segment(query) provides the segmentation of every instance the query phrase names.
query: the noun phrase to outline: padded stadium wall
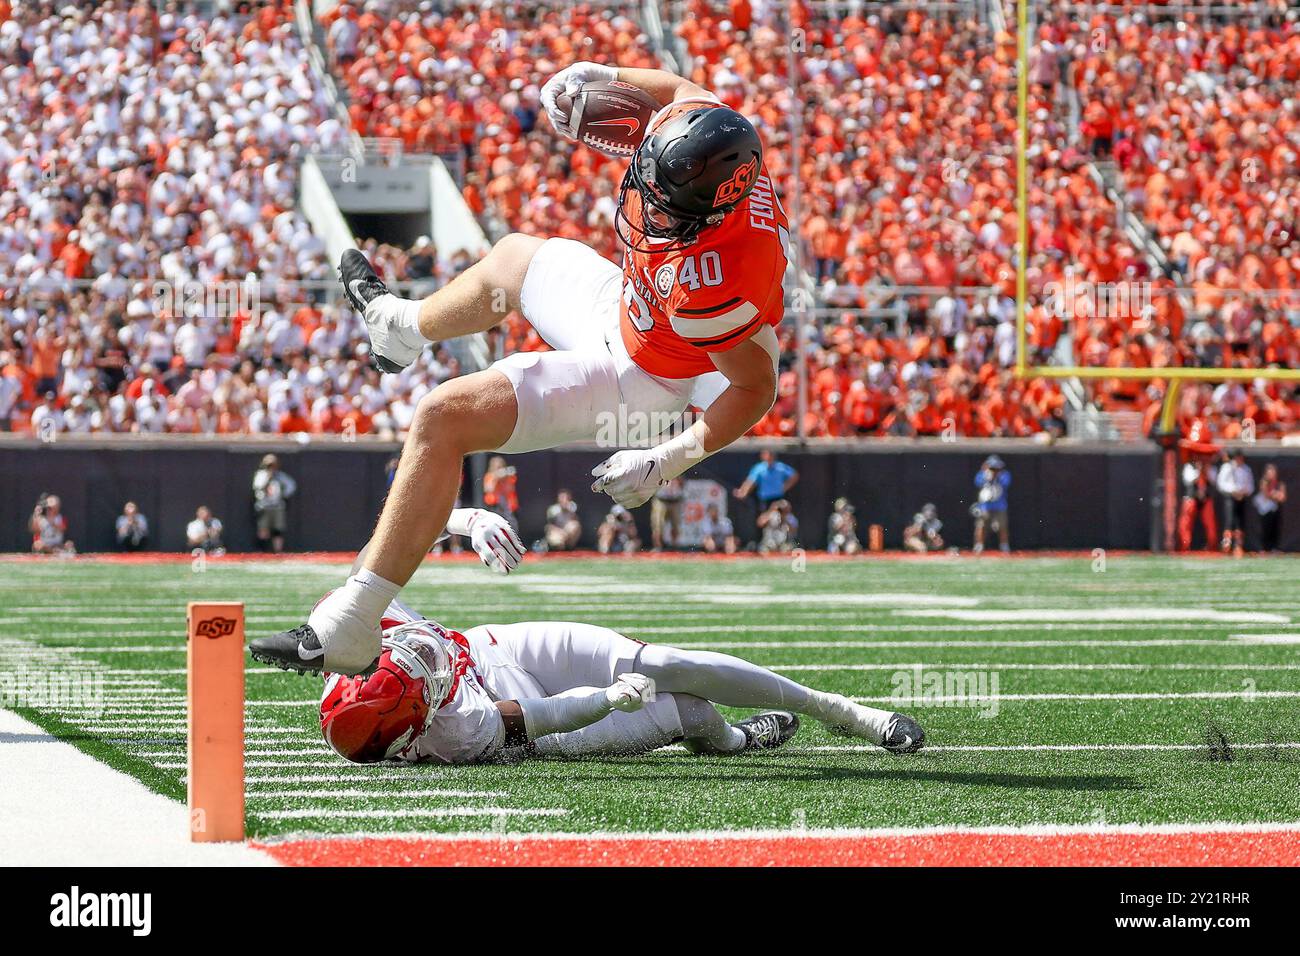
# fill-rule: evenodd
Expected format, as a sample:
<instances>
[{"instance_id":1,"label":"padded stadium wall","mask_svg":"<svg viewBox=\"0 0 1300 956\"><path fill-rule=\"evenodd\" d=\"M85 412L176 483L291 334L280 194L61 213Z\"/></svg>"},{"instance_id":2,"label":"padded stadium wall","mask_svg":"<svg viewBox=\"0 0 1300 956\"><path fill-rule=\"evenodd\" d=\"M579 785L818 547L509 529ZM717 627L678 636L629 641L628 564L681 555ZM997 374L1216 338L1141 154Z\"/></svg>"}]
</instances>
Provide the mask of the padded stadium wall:
<instances>
[{"instance_id":1,"label":"padded stadium wall","mask_svg":"<svg viewBox=\"0 0 1300 956\"><path fill-rule=\"evenodd\" d=\"M249 489L261 455L274 450L300 489L288 515L287 543L291 550L350 551L366 542L387 491L385 468L398 446L379 442L234 442L170 439L111 442L60 437L54 444L16 438L0 442L0 551L27 551L31 543L26 526L38 496L47 491L61 496L71 535L82 551L114 551L113 522L127 499L136 501L151 522L154 550L185 551L184 529L199 504L207 505L225 522L227 545L233 551L253 550L255 532ZM830 502L843 494L855 504L864 544L867 524L882 524L886 548L900 547L903 528L926 501L937 505L948 543L965 548L972 543L973 478L982 459L994 452L1004 457L1012 474L1010 535L1016 549L1147 549L1151 543L1158 463L1154 445L1081 445L1051 449L1015 442L975 441L951 443L878 442L783 448L780 457L802 473L790 496L806 548L824 547ZM521 529L527 543L540 537L546 509L561 486L571 489L580 505L585 547L594 545L595 530L608 507L609 499L588 492L590 469L607 455L605 450L576 448L513 456L520 475ZM1300 551L1300 449L1262 443L1244 447L1257 478L1265 463L1276 462L1293 492L1283 515L1283 547ZM690 473L736 487L757 458L758 443L713 456ZM743 540L753 535L753 506L732 500L732 515ZM467 463L465 502L471 502L482 471L482 458ZM648 507L636 512L648 542ZM1250 534L1257 535L1252 508Z\"/></svg>"}]
</instances>

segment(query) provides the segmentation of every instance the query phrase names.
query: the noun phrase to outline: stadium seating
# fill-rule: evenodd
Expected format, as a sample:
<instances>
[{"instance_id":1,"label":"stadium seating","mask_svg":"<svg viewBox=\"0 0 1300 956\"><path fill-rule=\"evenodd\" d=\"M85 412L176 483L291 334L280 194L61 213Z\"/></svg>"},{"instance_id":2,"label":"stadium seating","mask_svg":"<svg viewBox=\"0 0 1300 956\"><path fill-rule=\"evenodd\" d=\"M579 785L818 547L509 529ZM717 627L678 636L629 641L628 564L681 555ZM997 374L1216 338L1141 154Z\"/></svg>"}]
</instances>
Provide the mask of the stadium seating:
<instances>
[{"instance_id":1,"label":"stadium seating","mask_svg":"<svg viewBox=\"0 0 1300 956\"><path fill-rule=\"evenodd\" d=\"M292 206L300 151L339 146L345 134L312 81L286 2L265 3L251 19L161 16L159 67L141 20L153 11L117 0L79 11L0 10L0 47L14 53L0 80L23 120L0 133L0 210L14 226L0 241L8 284L0 305L0 370L18 386L0 387L0 415L17 431L45 421L66 430L400 432L421 394L460 369L443 349L404 375L381 379L366 371L364 330L336 293L321 244ZM1063 430L1066 400L1056 383L1014 379L1015 36L975 16L853 4L796 6L802 137L797 169L790 161L790 31L783 5L689 0L663 5L693 78L763 123L770 168L789 200L799 182L802 252L813 304L783 325L780 397L754 434L1026 436ZM1300 194L1295 128L1300 36L1294 17L1255 22L1101 12L1075 17L1065 4L1043 14L1030 56L1031 195L1028 343L1036 362L1070 357L1091 366L1300 365L1299 243L1293 234ZM561 140L539 116L537 90L554 70L577 58L657 65L636 5L346 3L322 17L329 62L347 93L352 130L454 157L464 172L464 200L489 228L579 238L617 260L612 221L619 164ZM1300 414L1295 389L1262 383L1188 390L1186 414L1208 416L1226 438L1250 418L1261 437L1292 430ZM155 308L156 282L234 283L257 274L257 309L216 315ZM1143 308L1111 314L1053 304L1045 290L1080 282L1143 285ZM368 245L389 280L443 281L458 269L431 250ZM1099 408L1155 414L1161 387L1102 379L1087 394ZM78 105L75 86L122 73L132 93L120 107ZM515 314L490 336L494 354L546 346ZM243 168L222 168L216 143L242 148ZM55 133L51 145L10 131L40 126ZM799 361L806 362L805 419L799 422ZM807 334L802 358L796 349L795 319Z\"/></svg>"}]
</instances>

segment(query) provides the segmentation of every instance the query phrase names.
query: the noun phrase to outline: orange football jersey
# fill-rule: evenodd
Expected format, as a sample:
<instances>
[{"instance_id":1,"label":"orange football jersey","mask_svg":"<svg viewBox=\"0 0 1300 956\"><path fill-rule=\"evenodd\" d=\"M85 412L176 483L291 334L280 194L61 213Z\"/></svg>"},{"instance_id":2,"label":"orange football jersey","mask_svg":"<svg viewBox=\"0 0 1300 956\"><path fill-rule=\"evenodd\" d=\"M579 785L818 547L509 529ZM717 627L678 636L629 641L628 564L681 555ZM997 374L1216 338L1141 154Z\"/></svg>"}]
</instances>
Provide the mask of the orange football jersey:
<instances>
[{"instance_id":1,"label":"orange football jersey","mask_svg":"<svg viewBox=\"0 0 1300 956\"><path fill-rule=\"evenodd\" d=\"M704 230L690 246L670 252L624 250L624 281L620 323L622 339L633 362L649 373L671 379L690 378L716 370L707 353L725 351L756 334L764 325L778 326L784 313L782 281L786 268L790 226L766 168L761 168L752 191L720 224ZM642 228L640 198L630 195L625 211L632 226Z\"/></svg>"}]
</instances>

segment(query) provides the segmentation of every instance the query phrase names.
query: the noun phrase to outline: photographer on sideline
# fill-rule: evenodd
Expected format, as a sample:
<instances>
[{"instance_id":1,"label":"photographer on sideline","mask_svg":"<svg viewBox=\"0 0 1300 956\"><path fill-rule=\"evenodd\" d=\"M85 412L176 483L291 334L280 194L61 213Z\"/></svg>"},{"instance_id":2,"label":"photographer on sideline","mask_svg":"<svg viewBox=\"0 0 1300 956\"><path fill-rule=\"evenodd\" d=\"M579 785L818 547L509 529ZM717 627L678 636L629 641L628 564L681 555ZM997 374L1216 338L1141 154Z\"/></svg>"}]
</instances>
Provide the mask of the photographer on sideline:
<instances>
[{"instance_id":1,"label":"photographer on sideline","mask_svg":"<svg viewBox=\"0 0 1300 956\"><path fill-rule=\"evenodd\" d=\"M136 503L132 501L127 501L124 506L123 513L116 519L115 528L118 547L125 551L138 551L142 549L149 536L149 528L147 519L139 509Z\"/></svg>"},{"instance_id":2,"label":"photographer on sideline","mask_svg":"<svg viewBox=\"0 0 1300 956\"><path fill-rule=\"evenodd\" d=\"M61 513L61 501L55 494L41 494L29 523L29 529L33 537L32 552L39 554L75 554L75 544L66 538L67 523L65 518Z\"/></svg>"},{"instance_id":3,"label":"photographer on sideline","mask_svg":"<svg viewBox=\"0 0 1300 956\"><path fill-rule=\"evenodd\" d=\"M941 535L942 521L938 518L936 506L931 503L926 503L920 512L914 515L913 522L903 531L903 543L906 550L917 553L927 553L943 550L944 541Z\"/></svg>"},{"instance_id":4,"label":"photographer on sideline","mask_svg":"<svg viewBox=\"0 0 1300 956\"><path fill-rule=\"evenodd\" d=\"M284 547L284 533L286 525L287 501L297 492L296 482L287 474L281 471L278 456L268 453L262 460L259 470L255 474L253 482L254 507L257 517L257 539L262 550L269 549L276 553L282 552Z\"/></svg>"},{"instance_id":5,"label":"photographer on sideline","mask_svg":"<svg viewBox=\"0 0 1300 956\"><path fill-rule=\"evenodd\" d=\"M1011 476L1002 459L996 455L991 455L985 460L975 478L974 484L978 491L978 499L971 509L971 513L975 519L974 539L974 554L981 554L984 549L985 528L992 528L999 536L1002 553L1009 553L1008 489L1011 483Z\"/></svg>"}]
</instances>

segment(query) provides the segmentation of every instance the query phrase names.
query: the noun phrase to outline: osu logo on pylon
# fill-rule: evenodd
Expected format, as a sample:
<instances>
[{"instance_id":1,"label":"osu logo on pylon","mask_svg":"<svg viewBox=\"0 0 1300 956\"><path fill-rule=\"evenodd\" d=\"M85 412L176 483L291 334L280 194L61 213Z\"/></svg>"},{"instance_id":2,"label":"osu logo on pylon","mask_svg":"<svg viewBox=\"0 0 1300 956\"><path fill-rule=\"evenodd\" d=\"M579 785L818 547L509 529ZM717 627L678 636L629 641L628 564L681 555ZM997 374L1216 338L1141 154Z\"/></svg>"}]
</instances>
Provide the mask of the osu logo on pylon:
<instances>
[{"instance_id":1,"label":"osu logo on pylon","mask_svg":"<svg viewBox=\"0 0 1300 956\"><path fill-rule=\"evenodd\" d=\"M237 623L234 618L214 617L200 622L196 629L196 636L213 639L227 636L233 633Z\"/></svg>"}]
</instances>

